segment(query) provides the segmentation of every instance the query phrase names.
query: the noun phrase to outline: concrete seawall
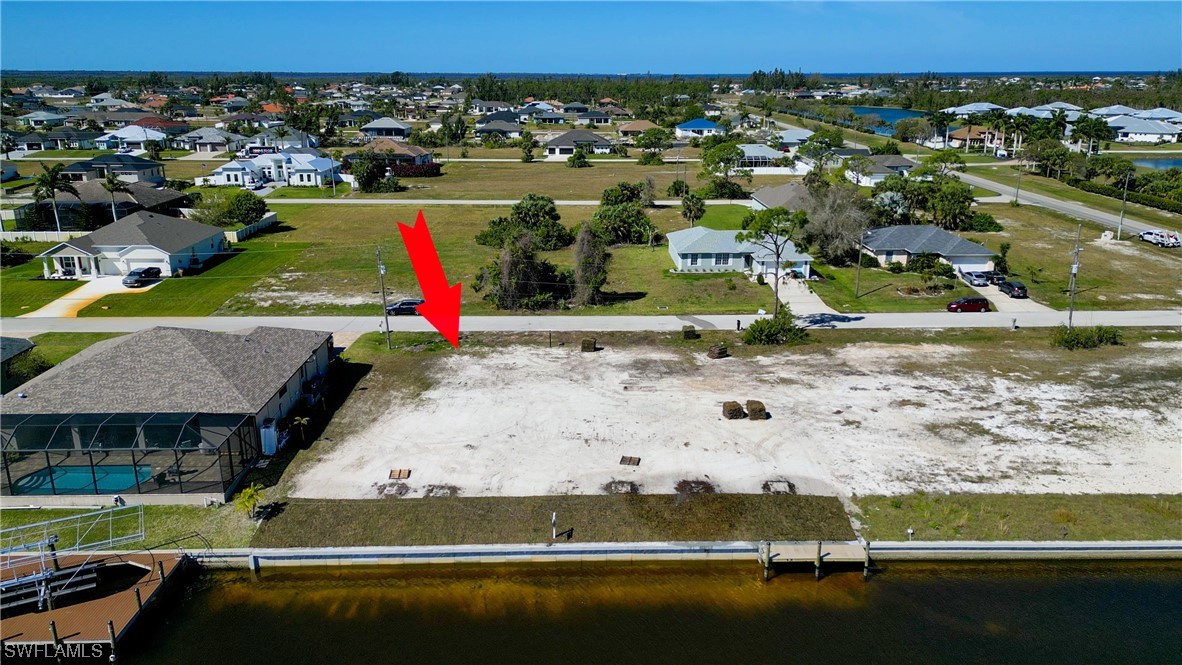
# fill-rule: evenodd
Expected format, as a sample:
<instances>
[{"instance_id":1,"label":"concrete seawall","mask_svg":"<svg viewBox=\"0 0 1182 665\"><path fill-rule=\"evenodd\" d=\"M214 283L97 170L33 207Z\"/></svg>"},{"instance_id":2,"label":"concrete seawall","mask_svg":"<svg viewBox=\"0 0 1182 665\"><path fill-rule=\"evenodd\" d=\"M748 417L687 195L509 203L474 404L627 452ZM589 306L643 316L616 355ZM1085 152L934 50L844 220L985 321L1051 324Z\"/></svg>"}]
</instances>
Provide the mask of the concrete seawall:
<instances>
[{"instance_id":1,"label":"concrete seawall","mask_svg":"<svg viewBox=\"0 0 1182 665\"><path fill-rule=\"evenodd\" d=\"M523 563L700 561L704 562L757 561L760 543L753 541L715 542L698 542L509 544L441 546L222 549L189 553L205 566L217 568L323 567ZM1182 560L1182 541L1104 541L1048 542L1037 541L891 542L871 542L871 556L874 561L1010 561L1033 560ZM849 541L851 545L864 546L857 541Z\"/></svg>"}]
</instances>

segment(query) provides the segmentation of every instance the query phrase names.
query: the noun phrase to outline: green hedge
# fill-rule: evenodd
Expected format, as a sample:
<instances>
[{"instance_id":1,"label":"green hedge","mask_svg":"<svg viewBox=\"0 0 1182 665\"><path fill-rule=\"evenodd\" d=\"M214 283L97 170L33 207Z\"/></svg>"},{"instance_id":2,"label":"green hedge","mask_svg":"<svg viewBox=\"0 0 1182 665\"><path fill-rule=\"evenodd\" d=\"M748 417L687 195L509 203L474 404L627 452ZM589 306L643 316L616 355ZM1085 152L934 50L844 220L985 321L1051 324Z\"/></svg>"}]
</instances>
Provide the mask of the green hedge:
<instances>
[{"instance_id":1,"label":"green hedge","mask_svg":"<svg viewBox=\"0 0 1182 665\"><path fill-rule=\"evenodd\" d=\"M1132 191L1128 191L1127 196L1128 201L1154 208L1176 213L1182 213L1182 203L1164 198ZM1124 195L1123 189L1113 186L1100 184L1085 180L1072 179L1067 181L1067 184L1082 190L1119 199Z\"/></svg>"}]
</instances>

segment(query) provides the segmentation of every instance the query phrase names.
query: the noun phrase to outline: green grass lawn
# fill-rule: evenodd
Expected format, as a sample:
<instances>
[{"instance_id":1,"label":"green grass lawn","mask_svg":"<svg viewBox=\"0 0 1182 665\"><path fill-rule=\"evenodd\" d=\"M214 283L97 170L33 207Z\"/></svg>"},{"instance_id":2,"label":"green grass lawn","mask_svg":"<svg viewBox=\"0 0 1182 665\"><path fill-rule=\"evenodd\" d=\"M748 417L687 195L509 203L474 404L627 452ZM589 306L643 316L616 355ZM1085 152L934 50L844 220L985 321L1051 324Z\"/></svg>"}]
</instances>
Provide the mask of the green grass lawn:
<instances>
[{"instance_id":1,"label":"green grass lawn","mask_svg":"<svg viewBox=\"0 0 1182 665\"><path fill-rule=\"evenodd\" d=\"M1178 275L1182 274L1182 255L1176 250L1164 249L1133 239L1103 243L1098 240L1105 227L1083 222L1080 271L1077 277L1076 307L1083 309L1155 309L1182 305ZM1001 233L965 233L960 235L998 251L1002 242L1012 243L1009 259L1011 272L1028 287L1032 299L1057 309L1067 309L1070 256L1080 221L1036 206L1026 205L1017 208L1004 204L985 204L977 208L993 215L1005 227ZM1040 266L1044 269L1035 280L1031 273L1030 266Z\"/></svg>"},{"instance_id":2,"label":"green grass lawn","mask_svg":"<svg viewBox=\"0 0 1182 665\"><path fill-rule=\"evenodd\" d=\"M1106 153L1111 152L1115 153L1126 152L1178 152L1182 151L1182 143L1146 144L1125 144L1113 142L1107 145L1100 151Z\"/></svg>"},{"instance_id":3,"label":"green grass lawn","mask_svg":"<svg viewBox=\"0 0 1182 665\"><path fill-rule=\"evenodd\" d=\"M192 151L180 149L167 149L161 151L160 154L162 159L173 159L192 154Z\"/></svg>"},{"instance_id":4,"label":"green grass lawn","mask_svg":"<svg viewBox=\"0 0 1182 665\"><path fill-rule=\"evenodd\" d=\"M87 159L103 155L108 155L115 154L115 150L85 149L51 149L28 154L24 159L53 158L80 158Z\"/></svg>"},{"instance_id":5,"label":"green grass lawn","mask_svg":"<svg viewBox=\"0 0 1182 665\"><path fill-rule=\"evenodd\" d=\"M76 280L49 280L37 279L44 273L41 259L34 258L30 261L22 265L0 269L0 316L13 317L32 312L81 286ZM21 243L20 246L26 251L35 255L52 247L55 243Z\"/></svg>"},{"instance_id":6,"label":"green grass lawn","mask_svg":"<svg viewBox=\"0 0 1182 665\"><path fill-rule=\"evenodd\" d=\"M396 222L413 223L418 209L410 206L323 206L272 202L286 230L267 235L267 241L282 247L289 243L303 243L299 256L291 260L289 274L268 276L248 292L229 300L219 314L335 314L380 312L374 252L380 245L387 267L386 286L390 299L419 296L418 284L406 256ZM710 275L672 275L666 245L651 248L634 246L614 247L605 291L609 304L589 310L571 310L565 313L627 314L690 313L749 313L771 306L771 291L734 274ZM462 311L465 315L497 313L471 287L478 272L494 258L497 250L475 244L474 237L492 217L508 214L507 207L443 206L427 208L426 217L449 281L464 283ZM688 227L677 208L653 210L652 217L662 233ZM737 215L746 213L742 206L710 207L706 223L735 228ZM590 207L560 207L563 223L572 226L591 217L595 209ZM573 265L573 247L541 254L561 268Z\"/></svg>"},{"instance_id":7,"label":"green grass lawn","mask_svg":"<svg viewBox=\"0 0 1182 665\"><path fill-rule=\"evenodd\" d=\"M351 186L338 183L335 195L332 187L280 187L265 197L269 199L309 199L342 198L350 196L353 192Z\"/></svg>"},{"instance_id":8,"label":"green grass lawn","mask_svg":"<svg viewBox=\"0 0 1182 665\"><path fill-rule=\"evenodd\" d=\"M24 177L23 177L0 183L0 189L3 189L7 193L27 187L33 184L32 178ZM17 165L19 170L21 165Z\"/></svg>"},{"instance_id":9,"label":"green grass lawn","mask_svg":"<svg viewBox=\"0 0 1182 665\"><path fill-rule=\"evenodd\" d=\"M165 544L200 532L213 548L236 548L247 547L254 532L254 522L237 512L230 506L205 507L191 506L159 506L149 505L144 507L144 521L145 537L143 541L123 545L121 549L136 550ZM93 508L79 509L6 510L0 511L0 527L5 529L55 519L76 516L89 512L93 512ZM115 536L134 533L131 523L124 524L118 521ZM187 547L200 549L204 547L204 542L198 539L186 539L182 544ZM67 547L72 543L68 540L57 543L59 548ZM59 534L68 539L69 534Z\"/></svg>"},{"instance_id":10,"label":"green grass lawn","mask_svg":"<svg viewBox=\"0 0 1182 665\"><path fill-rule=\"evenodd\" d=\"M549 514L557 510L565 528L573 527L578 542L610 542L774 539L779 540L850 539L853 533L839 501L832 497L773 495L705 494L701 495L591 495L336 501L290 501L279 515L264 523L250 543L256 547L419 545L550 542Z\"/></svg>"},{"instance_id":11,"label":"green grass lawn","mask_svg":"<svg viewBox=\"0 0 1182 665\"><path fill-rule=\"evenodd\" d=\"M1182 495L1149 495L965 494L944 495L932 494L912 494L897 497L877 496L854 497L853 501L862 510L863 536L870 540L907 540L907 528L914 529L914 540L1182 540Z\"/></svg>"},{"instance_id":12,"label":"green grass lawn","mask_svg":"<svg viewBox=\"0 0 1182 665\"><path fill-rule=\"evenodd\" d=\"M272 242L267 236L236 244L234 255L201 274L189 277L165 279L162 283L145 293L108 295L79 312L79 316L205 316L213 314L228 300L247 289L261 278L279 271L293 271L298 269L296 263L309 244L297 242Z\"/></svg>"},{"instance_id":13,"label":"green grass lawn","mask_svg":"<svg viewBox=\"0 0 1182 665\"><path fill-rule=\"evenodd\" d=\"M1120 214L1121 199L1083 191L1053 179L1031 174L1022 174L1021 187L1024 192L1032 192L1083 204L1095 209L1114 214ZM1182 216L1168 212L1129 202L1126 209L1126 218L1177 230L1182 230ZM1012 167L994 167L990 168L972 168L969 174L979 176L1012 187L1017 185L1017 173Z\"/></svg>"},{"instance_id":14,"label":"green grass lawn","mask_svg":"<svg viewBox=\"0 0 1182 665\"><path fill-rule=\"evenodd\" d=\"M674 165L644 166L627 162L598 162L589 168L573 169L560 162L537 162L528 164L517 162L453 162L445 165L442 176L433 178L408 178L400 180L410 190L395 194L355 194L358 198L455 199L487 199L496 200L517 199L529 192L543 193L559 200L597 200L605 189L622 181L637 182L653 176L659 198L664 198L666 189L678 177L679 171ZM767 185L781 185L786 179L781 176L755 176L751 185L743 184L750 192ZM689 185L695 188L703 184L696 179L697 167L691 163L688 168Z\"/></svg>"},{"instance_id":15,"label":"green grass lawn","mask_svg":"<svg viewBox=\"0 0 1182 665\"><path fill-rule=\"evenodd\" d=\"M893 274L883 269L861 269L860 283L857 283L857 269L853 267L836 268L819 264L816 268L825 279L818 282L810 282L811 289L828 305L839 312L909 312L944 311L949 302L958 298L979 295L959 280L937 279L932 284L947 284L954 287L938 295L924 296L901 294L899 289L907 286L924 287L920 275L912 273ZM858 286L859 297L855 297L855 285Z\"/></svg>"},{"instance_id":16,"label":"green grass lawn","mask_svg":"<svg viewBox=\"0 0 1182 665\"><path fill-rule=\"evenodd\" d=\"M164 166L164 170L167 178L172 179L178 179L191 181L200 176L210 175L214 169L222 163L222 160L215 159L211 159L207 162L192 160L176 160L168 161Z\"/></svg>"},{"instance_id":17,"label":"green grass lawn","mask_svg":"<svg viewBox=\"0 0 1182 665\"><path fill-rule=\"evenodd\" d=\"M98 342L117 337L122 336L122 333L44 333L30 338L37 345L37 349L46 360L56 365Z\"/></svg>"}]
</instances>

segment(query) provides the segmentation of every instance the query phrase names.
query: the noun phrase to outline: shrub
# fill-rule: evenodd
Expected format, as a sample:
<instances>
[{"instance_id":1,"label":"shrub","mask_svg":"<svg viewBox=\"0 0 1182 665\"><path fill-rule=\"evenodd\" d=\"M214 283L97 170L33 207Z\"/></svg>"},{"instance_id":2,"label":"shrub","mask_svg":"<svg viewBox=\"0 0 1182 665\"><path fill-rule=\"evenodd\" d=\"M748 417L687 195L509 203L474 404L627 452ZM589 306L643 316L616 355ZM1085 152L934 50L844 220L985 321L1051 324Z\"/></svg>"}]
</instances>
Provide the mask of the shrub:
<instances>
[{"instance_id":1,"label":"shrub","mask_svg":"<svg viewBox=\"0 0 1182 665\"><path fill-rule=\"evenodd\" d=\"M1127 201L1155 208L1182 214L1182 202L1173 201L1168 199L1138 192L1131 191L1127 192ZM1124 194L1124 189L1108 185L1104 185L1088 181L1071 179L1067 181L1068 184L1084 191L1120 199Z\"/></svg>"},{"instance_id":2,"label":"shrub","mask_svg":"<svg viewBox=\"0 0 1182 665\"><path fill-rule=\"evenodd\" d=\"M905 272L906 268L903 264L897 261L893 261L887 265L887 270L894 274L899 274Z\"/></svg>"},{"instance_id":3,"label":"shrub","mask_svg":"<svg viewBox=\"0 0 1182 665\"><path fill-rule=\"evenodd\" d=\"M757 284L761 286L766 285L766 280L762 272L757 275Z\"/></svg>"},{"instance_id":4,"label":"shrub","mask_svg":"<svg viewBox=\"0 0 1182 665\"><path fill-rule=\"evenodd\" d=\"M1078 327L1070 329L1064 325L1060 325L1053 334L1051 342L1053 346L1071 350L1096 348L1108 345L1123 345L1122 335L1119 329L1108 326Z\"/></svg>"},{"instance_id":5,"label":"shrub","mask_svg":"<svg viewBox=\"0 0 1182 665\"><path fill-rule=\"evenodd\" d=\"M982 212L975 212L963 230L967 231L980 232L999 232L1004 230L1002 226L991 214Z\"/></svg>"},{"instance_id":6,"label":"shrub","mask_svg":"<svg viewBox=\"0 0 1182 665\"><path fill-rule=\"evenodd\" d=\"M729 277L725 278L726 289L732 291L737 290L737 286L733 278Z\"/></svg>"},{"instance_id":7,"label":"shrub","mask_svg":"<svg viewBox=\"0 0 1182 665\"><path fill-rule=\"evenodd\" d=\"M591 220L610 243L640 244L646 243L655 237L656 227L646 214L640 204L633 202L611 205L604 205L597 209Z\"/></svg>"},{"instance_id":8,"label":"shrub","mask_svg":"<svg viewBox=\"0 0 1182 665\"><path fill-rule=\"evenodd\" d=\"M678 179L673 181L667 189L666 194L671 197L677 198L681 198L689 193L689 187L685 180Z\"/></svg>"},{"instance_id":9,"label":"shrub","mask_svg":"<svg viewBox=\"0 0 1182 665\"><path fill-rule=\"evenodd\" d=\"M477 234L475 239L478 244L493 247L504 247L507 242L525 233L529 233L531 237L531 248L541 251L555 250L570 245L574 239L574 233L559 222L561 218L552 198L531 193L525 195L518 203L513 206L509 217L499 217L492 219L486 229Z\"/></svg>"},{"instance_id":10,"label":"shrub","mask_svg":"<svg viewBox=\"0 0 1182 665\"><path fill-rule=\"evenodd\" d=\"M590 167L591 165L585 153L581 148L577 148L573 154L567 159L567 166L573 168L583 168Z\"/></svg>"},{"instance_id":11,"label":"shrub","mask_svg":"<svg viewBox=\"0 0 1182 665\"><path fill-rule=\"evenodd\" d=\"M14 244L6 242L0 242L0 266L5 267L17 266L26 263L32 259L33 255L22 248Z\"/></svg>"},{"instance_id":12,"label":"shrub","mask_svg":"<svg viewBox=\"0 0 1182 665\"><path fill-rule=\"evenodd\" d=\"M778 345L788 343L798 343L807 338L807 331L795 325L788 307L783 305L775 316L757 320L750 325L744 333L744 343L750 345Z\"/></svg>"},{"instance_id":13,"label":"shrub","mask_svg":"<svg viewBox=\"0 0 1182 665\"><path fill-rule=\"evenodd\" d=\"M749 198L749 194L739 183L719 178L713 180L707 185L696 192L697 195L704 199L718 199L737 200Z\"/></svg>"},{"instance_id":14,"label":"shrub","mask_svg":"<svg viewBox=\"0 0 1182 665\"><path fill-rule=\"evenodd\" d=\"M638 165L646 166L647 165L662 165L665 163L661 153L645 152L638 158Z\"/></svg>"},{"instance_id":15,"label":"shrub","mask_svg":"<svg viewBox=\"0 0 1182 665\"><path fill-rule=\"evenodd\" d=\"M876 257L868 254L861 254L860 257L861 267L866 268L878 268L882 266Z\"/></svg>"},{"instance_id":16,"label":"shrub","mask_svg":"<svg viewBox=\"0 0 1182 665\"><path fill-rule=\"evenodd\" d=\"M208 193L196 207L192 217L196 221L218 227L231 227L239 224L246 226L258 222L267 211L266 202L251 192L244 190L234 190L227 193L223 189Z\"/></svg>"}]
</instances>

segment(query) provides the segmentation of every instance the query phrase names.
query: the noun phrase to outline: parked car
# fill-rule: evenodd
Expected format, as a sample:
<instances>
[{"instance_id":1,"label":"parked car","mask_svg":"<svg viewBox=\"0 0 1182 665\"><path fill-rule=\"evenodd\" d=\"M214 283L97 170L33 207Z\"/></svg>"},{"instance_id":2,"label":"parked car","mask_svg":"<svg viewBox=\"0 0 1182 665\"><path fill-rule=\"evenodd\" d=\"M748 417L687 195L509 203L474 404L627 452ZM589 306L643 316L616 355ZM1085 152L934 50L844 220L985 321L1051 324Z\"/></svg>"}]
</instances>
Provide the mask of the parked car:
<instances>
[{"instance_id":1,"label":"parked car","mask_svg":"<svg viewBox=\"0 0 1182 665\"><path fill-rule=\"evenodd\" d=\"M990 285L996 285L1006 280L1006 275L996 270L992 270L983 272Z\"/></svg>"},{"instance_id":2,"label":"parked car","mask_svg":"<svg viewBox=\"0 0 1182 665\"><path fill-rule=\"evenodd\" d=\"M422 299L406 298L387 305L386 310L387 314L394 315L407 314L412 315L417 314L417 306L426 302Z\"/></svg>"},{"instance_id":3,"label":"parked car","mask_svg":"<svg viewBox=\"0 0 1182 665\"><path fill-rule=\"evenodd\" d=\"M146 267L131 270L122 280L123 285L129 287L138 287L144 285L150 281L161 277L161 270L157 267Z\"/></svg>"},{"instance_id":4,"label":"parked car","mask_svg":"<svg viewBox=\"0 0 1182 665\"><path fill-rule=\"evenodd\" d=\"M967 272L962 275L963 280L968 284L972 286L988 286L989 283L987 278L983 272Z\"/></svg>"},{"instance_id":5,"label":"parked car","mask_svg":"<svg viewBox=\"0 0 1182 665\"><path fill-rule=\"evenodd\" d=\"M982 297L964 297L953 301L947 305L947 311L954 312L991 312L988 300Z\"/></svg>"},{"instance_id":6,"label":"parked car","mask_svg":"<svg viewBox=\"0 0 1182 665\"><path fill-rule=\"evenodd\" d=\"M1175 247L1182 246L1178 234L1168 232L1158 229L1142 232L1139 236L1141 240L1163 247Z\"/></svg>"},{"instance_id":7,"label":"parked car","mask_svg":"<svg viewBox=\"0 0 1182 665\"><path fill-rule=\"evenodd\" d=\"M998 285L999 290L1011 298L1027 298L1028 296L1026 286L1020 282L1014 281L1004 281Z\"/></svg>"}]
</instances>

